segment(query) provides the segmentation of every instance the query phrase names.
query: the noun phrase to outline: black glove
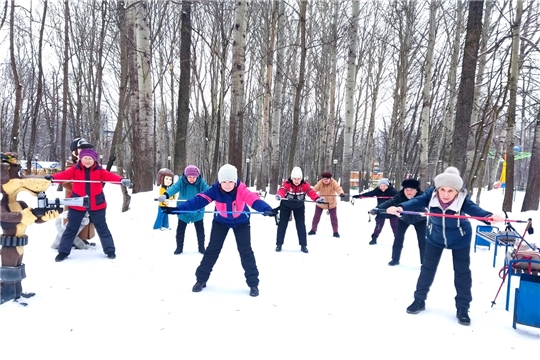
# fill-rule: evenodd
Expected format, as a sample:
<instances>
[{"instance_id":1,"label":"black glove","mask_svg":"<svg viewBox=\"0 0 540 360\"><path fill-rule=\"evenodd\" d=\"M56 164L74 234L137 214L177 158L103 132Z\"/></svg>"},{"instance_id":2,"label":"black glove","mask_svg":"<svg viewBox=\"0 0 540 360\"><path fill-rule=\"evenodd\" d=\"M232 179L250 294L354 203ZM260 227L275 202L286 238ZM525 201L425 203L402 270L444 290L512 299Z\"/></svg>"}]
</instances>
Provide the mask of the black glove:
<instances>
[{"instance_id":1,"label":"black glove","mask_svg":"<svg viewBox=\"0 0 540 360\"><path fill-rule=\"evenodd\" d=\"M341 197L339 198L344 198L345 196L345 194L343 193L339 195Z\"/></svg>"},{"instance_id":2,"label":"black glove","mask_svg":"<svg viewBox=\"0 0 540 360\"><path fill-rule=\"evenodd\" d=\"M264 216L270 216L274 217L278 215L279 208L275 208L271 210L264 211Z\"/></svg>"},{"instance_id":3,"label":"black glove","mask_svg":"<svg viewBox=\"0 0 540 360\"><path fill-rule=\"evenodd\" d=\"M376 208L371 210L368 212L372 215L377 215L379 211L380 210Z\"/></svg>"},{"instance_id":4,"label":"black glove","mask_svg":"<svg viewBox=\"0 0 540 360\"><path fill-rule=\"evenodd\" d=\"M176 209L177 208L165 207L160 207L160 208L164 213L169 214L173 213L172 211Z\"/></svg>"},{"instance_id":5,"label":"black glove","mask_svg":"<svg viewBox=\"0 0 540 360\"><path fill-rule=\"evenodd\" d=\"M54 178L50 175L48 174L44 176L44 180L45 179L49 181L52 181L53 179Z\"/></svg>"}]
</instances>

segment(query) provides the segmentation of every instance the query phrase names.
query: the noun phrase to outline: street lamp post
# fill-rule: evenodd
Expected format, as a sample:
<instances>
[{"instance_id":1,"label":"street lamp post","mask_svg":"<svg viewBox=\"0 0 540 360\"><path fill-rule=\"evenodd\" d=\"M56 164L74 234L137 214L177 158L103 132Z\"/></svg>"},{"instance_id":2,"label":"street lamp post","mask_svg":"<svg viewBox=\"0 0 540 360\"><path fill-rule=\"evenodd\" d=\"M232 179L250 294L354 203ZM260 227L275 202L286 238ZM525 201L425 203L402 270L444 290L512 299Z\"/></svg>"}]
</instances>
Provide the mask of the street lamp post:
<instances>
[{"instance_id":1,"label":"street lamp post","mask_svg":"<svg viewBox=\"0 0 540 360\"><path fill-rule=\"evenodd\" d=\"M168 169L172 168L171 167L171 157L170 154L167 158L168 162Z\"/></svg>"},{"instance_id":2,"label":"street lamp post","mask_svg":"<svg viewBox=\"0 0 540 360\"><path fill-rule=\"evenodd\" d=\"M247 167L246 182L248 186L249 188L250 186L250 159L248 158L246 158Z\"/></svg>"},{"instance_id":3,"label":"street lamp post","mask_svg":"<svg viewBox=\"0 0 540 360\"><path fill-rule=\"evenodd\" d=\"M333 161L333 174L335 180L336 177L336 168L338 161L339 160L335 159Z\"/></svg>"}]
</instances>

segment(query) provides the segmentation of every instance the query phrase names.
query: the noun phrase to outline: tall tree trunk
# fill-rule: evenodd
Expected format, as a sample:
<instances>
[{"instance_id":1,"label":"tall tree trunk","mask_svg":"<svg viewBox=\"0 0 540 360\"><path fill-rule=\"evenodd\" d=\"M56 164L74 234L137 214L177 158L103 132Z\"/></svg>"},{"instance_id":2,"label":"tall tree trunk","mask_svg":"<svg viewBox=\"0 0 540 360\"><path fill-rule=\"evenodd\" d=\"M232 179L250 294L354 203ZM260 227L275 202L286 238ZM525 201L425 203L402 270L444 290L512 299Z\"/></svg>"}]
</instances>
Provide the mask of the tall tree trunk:
<instances>
[{"instance_id":1,"label":"tall tree trunk","mask_svg":"<svg viewBox=\"0 0 540 360\"><path fill-rule=\"evenodd\" d=\"M300 41L300 59L298 79L296 86L293 113L291 139L291 144L289 152L289 156L287 173L291 172L294 166L295 154L296 150L299 125L299 121L302 98L302 93L305 80L305 66L307 49L306 48L306 14L307 0L301 0L300 3L299 19Z\"/></svg>"},{"instance_id":2,"label":"tall tree trunk","mask_svg":"<svg viewBox=\"0 0 540 360\"><path fill-rule=\"evenodd\" d=\"M347 30L349 47L347 61L347 74L346 83L345 106L345 121L344 138L342 163L343 175L342 188L347 195L345 199L348 200L350 195L350 173L352 169L353 149L354 131L353 133L355 116L354 107L354 94L356 87L356 66L358 46L357 40L358 38L359 16L360 8L359 0L353 0L351 12L351 21Z\"/></svg>"},{"instance_id":3,"label":"tall tree trunk","mask_svg":"<svg viewBox=\"0 0 540 360\"><path fill-rule=\"evenodd\" d=\"M232 164L237 168L239 176L242 174L243 160L242 151L243 139L244 103L245 49L245 45L247 26L247 1L237 1L235 11L235 20L233 37L234 41L232 49L231 91L230 133L229 138L228 162Z\"/></svg>"},{"instance_id":4,"label":"tall tree trunk","mask_svg":"<svg viewBox=\"0 0 540 360\"><path fill-rule=\"evenodd\" d=\"M64 0L64 40L63 65L62 63L63 73L62 116L60 141L61 143L61 149L60 153L63 159L70 159L70 151L66 153L66 133L68 110L69 77L69 50L70 46L69 33L69 25L70 11L69 0ZM61 161L62 170L66 169L66 161ZM58 187L62 187L60 183Z\"/></svg>"},{"instance_id":5,"label":"tall tree trunk","mask_svg":"<svg viewBox=\"0 0 540 360\"><path fill-rule=\"evenodd\" d=\"M531 158L529 167L526 192L525 192L521 210L523 212L531 210L538 210L540 198L540 176L540 109L538 109L534 130L534 135Z\"/></svg>"},{"instance_id":6,"label":"tall tree trunk","mask_svg":"<svg viewBox=\"0 0 540 360\"><path fill-rule=\"evenodd\" d=\"M439 4L437 0L431 0L430 6L429 27L429 34L427 47L427 51L424 69L424 80L422 96L423 99L422 104L421 123L420 158L420 185L422 189L427 189L428 173L429 151L429 138L431 102L432 67L434 48L437 12ZM397 182L403 179L396 179Z\"/></svg>"},{"instance_id":7,"label":"tall tree trunk","mask_svg":"<svg viewBox=\"0 0 540 360\"><path fill-rule=\"evenodd\" d=\"M478 55L479 43L482 30L482 21L484 0L471 0L469 3L469 10L467 28L463 56L461 78L458 93L457 105L452 142L451 151L449 162L458 168L465 181L467 180L466 167L467 169L467 154L465 150L467 145L471 115L473 106L476 68Z\"/></svg>"},{"instance_id":8,"label":"tall tree trunk","mask_svg":"<svg viewBox=\"0 0 540 360\"><path fill-rule=\"evenodd\" d=\"M476 169L480 166L485 170L485 164L479 164L481 157L476 156L478 153L476 147L477 139L483 137L483 128L485 125L485 121L479 121L480 105L480 100L482 96L480 86L475 86L474 93L473 108L471 116L471 121L470 134L467 147L468 151L467 158L469 172L481 174L477 178L479 181L478 187L482 188L485 172L481 169ZM492 0L485 4L483 27L480 48L480 54L478 62L478 68L476 78L476 84L482 84L484 79L484 71L486 64L487 55L485 53L489 39L488 35L491 24L491 12L495 4ZM474 185L473 182L474 177L469 177L466 187L468 189L472 189ZM488 125L490 129L494 126L495 122L491 121ZM479 202L479 194L477 192L476 201ZM487 159L484 155L483 160ZM489 117L485 120L491 120Z\"/></svg>"},{"instance_id":9,"label":"tall tree trunk","mask_svg":"<svg viewBox=\"0 0 540 360\"><path fill-rule=\"evenodd\" d=\"M39 35L38 50L38 56L37 61L38 67L37 80L38 80L35 98L34 107L32 111L30 141L27 159L31 160L35 151L37 131L37 124L39 116L43 92L43 68L42 64L43 50L43 36L45 28L45 22L47 13L48 1L44 1L43 14ZM29 170L31 167L31 161L27 161L27 166ZM37 160L36 162L36 174L37 172ZM36 160L38 158L36 152Z\"/></svg>"},{"instance_id":10,"label":"tall tree trunk","mask_svg":"<svg viewBox=\"0 0 540 360\"><path fill-rule=\"evenodd\" d=\"M174 154L172 169L174 173L181 174L187 163L188 127L190 110L189 106L191 74L191 34L192 30L191 21L191 11L192 1L182 1L182 16L180 56L181 63L180 66L180 77L178 95L178 114Z\"/></svg>"},{"instance_id":11,"label":"tall tree trunk","mask_svg":"<svg viewBox=\"0 0 540 360\"><path fill-rule=\"evenodd\" d=\"M10 54L10 61L15 89L15 100L13 116L13 124L11 134L11 151L20 152L19 143L20 114L22 103L22 85L20 80L15 57L15 45L14 41L15 29L15 1L11 0L10 21L10 31L9 36L10 46L9 50Z\"/></svg>"},{"instance_id":12,"label":"tall tree trunk","mask_svg":"<svg viewBox=\"0 0 540 360\"><path fill-rule=\"evenodd\" d=\"M507 114L507 122L506 165L506 189L504 194L503 207L503 211L512 211L514 184L514 135L516 119L517 87L519 72L519 49L521 21L523 10L523 0L516 0L516 15L514 23L512 27L512 36L511 57L510 70L509 87L510 91L509 104Z\"/></svg>"},{"instance_id":13,"label":"tall tree trunk","mask_svg":"<svg viewBox=\"0 0 540 360\"><path fill-rule=\"evenodd\" d=\"M265 190L266 185L269 181L270 168L268 166L271 162L270 132L271 124L270 116L271 112L270 108L272 96L272 78L274 66L274 53L276 37L276 28L278 17L278 11L279 1L273 1L269 32L269 39L266 51L266 70L264 82L264 93L263 116L262 123L263 127L262 131L261 166L258 166L256 188Z\"/></svg>"},{"instance_id":14,"label":"tall tree trunk","mask_svg":"<svg viewBox=\"0 0 540 360\"><path fill-rule=\"evenodd\" d=\"M270 150L271 161L270 172L270 185L269 192L274 193L278 190L280 184L281 177L279 164L281 148L280 143L280 129L282 109L282 94L284 79L284 74L283 70L285 67L284 61L285 51L285 7L284 0L278 0L278 22L277 27L278 31L277 38L276 67L274 95L273 93L272 116Z\"/></svg>"}]
</instances>

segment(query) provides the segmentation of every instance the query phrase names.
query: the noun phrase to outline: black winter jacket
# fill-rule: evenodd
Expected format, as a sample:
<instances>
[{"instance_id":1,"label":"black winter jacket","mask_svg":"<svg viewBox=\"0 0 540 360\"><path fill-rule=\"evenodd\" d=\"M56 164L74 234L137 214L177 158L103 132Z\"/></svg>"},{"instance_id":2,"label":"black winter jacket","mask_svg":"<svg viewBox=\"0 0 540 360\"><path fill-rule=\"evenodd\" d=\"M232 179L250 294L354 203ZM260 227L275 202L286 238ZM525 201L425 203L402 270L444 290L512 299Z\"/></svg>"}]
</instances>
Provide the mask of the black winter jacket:
<instances>
[{"instance_id":1,"label":"black winter jacket","mask_svg":"<svg viewBox=\"0 0 540 360\"><path fill-rule=\"evenodd\" d=\"M388 200L377 206L377 209L386 209L392 206L399 206L400 204L409 200L406 196L403 189L393 198ZM418 215L414 215L404 214L399 217L399 220L412 225L424 221L425 223L428 219L424 216ZM418 208L410 211L424 212L428 211L426 207L419 206ZM422 190L418 190L415 197L421 196L424 192Z\"/></svg>"},{"instance_id":2,"label":"black winter jacket","mask_svg":"<svg viewBox=\"0 0 540 360\"><path fill-rule=\"evenodd\" d=\"M370 191L359 194L358 197L392 197L397 195L398 191L391 185L389 185L386 191L383 191L378 187ZM388 218L392 218L396 216L394 215L386 214L386 212L382 213L378 213L376 217ZM377 207L383 203L389 199L387 198L377 198Z\"/></svg>"}]
</instances>

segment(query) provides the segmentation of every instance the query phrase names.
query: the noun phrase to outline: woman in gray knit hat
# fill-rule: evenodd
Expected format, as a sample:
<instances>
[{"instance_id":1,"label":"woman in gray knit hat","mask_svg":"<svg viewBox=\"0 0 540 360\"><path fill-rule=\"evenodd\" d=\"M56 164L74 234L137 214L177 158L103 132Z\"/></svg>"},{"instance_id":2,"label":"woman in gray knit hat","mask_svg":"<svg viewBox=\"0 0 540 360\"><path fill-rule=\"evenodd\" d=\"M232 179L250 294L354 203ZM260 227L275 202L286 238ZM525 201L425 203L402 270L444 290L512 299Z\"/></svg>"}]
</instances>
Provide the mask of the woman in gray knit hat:
<instances>
[{"instance_id":1,"label":"woman in gray knit hat","mask_svg":"<svg viewBox=\"0 0 540 360\"><path fill-rule=\"evenodd\" d=\"M454 282L457 294L455 298L455 303L457 311L456 316L460 324L469 326L470 320L468 312L472 298L471 290L472 284L472 279L470 267L470 247L473 233L471 225L468 219L445 217L445 215L468 215L486 218L486 223L503 222L504 218L481 208L470 199L467 191L463 186L463 181L456 167L448 167L445 171L434 178L435 186L426 190L424 194L403 203L396 207L389 207L386 212L398 215L403 211L414 211L420 207L428 207L430 213L440 214L440 216L428 216L425 253L414 297L414 302L406 309L409 314L416 314L425 309L425 301L430 288L433 282L442 253L445 248L452 250L454 274Z\"/></svg>"}]
</instances>

